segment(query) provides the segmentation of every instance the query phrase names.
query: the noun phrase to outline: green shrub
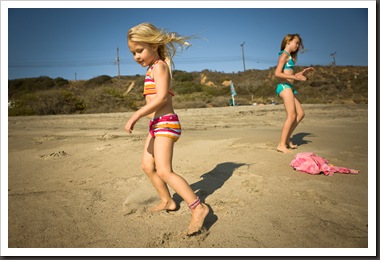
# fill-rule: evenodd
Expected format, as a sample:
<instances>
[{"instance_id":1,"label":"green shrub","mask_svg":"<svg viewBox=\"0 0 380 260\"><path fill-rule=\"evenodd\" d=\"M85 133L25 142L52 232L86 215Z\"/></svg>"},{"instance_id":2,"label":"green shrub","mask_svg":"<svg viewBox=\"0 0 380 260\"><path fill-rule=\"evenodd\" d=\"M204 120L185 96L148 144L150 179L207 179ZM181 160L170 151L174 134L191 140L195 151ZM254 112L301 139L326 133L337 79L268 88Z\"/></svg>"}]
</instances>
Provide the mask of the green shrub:
<instances>
[{"instance_id":1,"label":"green shrub","mask_svg":"<svg viewBox=\"0 0 380 260\"><path fill-rule=\"evenodd\" d=\"M37 98L35 94L33 93L28 93L24 95L19 99L12 101L12 106L8 108L8 115L11 116L30 115L35 115L35 113L31 105L37 102Z\"/></svg>"},{"instance_id":2,"label":"green shrub","mask_svg":"<svg viewBox=\"0 0 380 260\"><path fill-rule=\"evenodd\" d=\"M112 78L110 76L106 75L103 75L96 77L89 80L85 82L85 86L98 86L103 85L103 84L112 82Z\"/></svg>"},{"instance_id":3,"label":"green shrub","mask_svg":"<svg viewBox=\"0 0 380 260\"><path fill-rule=\"evenodd\" d=\"M185 81L187 82L180 82L176 83L173 87L175 93L180 94L188 94L202 91L202 85L198 84L195 84L191 82Z\"/></svg>"},{"instance_id":4,"label":"green shrub","mask_svg":"<svg viewBox=\"0 0 380 260\"><path fill-rule=\"evenodd\" d=\"M192 82L194 80L194 76L190 73L185 72L176 70L173 72L173 76L174 82L178 81L179 82Z\"/></svg>"},{"instance_id":5,"label":"green shrub","mask_svg":"<svg viewBox=\"0 0 380 260\"><path fill-rule=\"evenodd\" d=\"M18 100L14 101L14 105L9 109L9 115L13 116L22 115L46 115L65 114L69 114L77 112L80 112L84 110L84 105L83 101L74 96L72 92L65 90L54 89L52 90L41 91L34 93L29 93L22 95Z\"/></svg>"},{"instance_id":6,"label":"green shrub","mask_svg":"<svg viewBox=\"0 0 380 260\"><path fill-rule=\"evenodd\" d=\"M69 85L69 81L60 77L56 78L54 80L54 86L61 87L67 85Z\"/></svg>"}]
</instances>

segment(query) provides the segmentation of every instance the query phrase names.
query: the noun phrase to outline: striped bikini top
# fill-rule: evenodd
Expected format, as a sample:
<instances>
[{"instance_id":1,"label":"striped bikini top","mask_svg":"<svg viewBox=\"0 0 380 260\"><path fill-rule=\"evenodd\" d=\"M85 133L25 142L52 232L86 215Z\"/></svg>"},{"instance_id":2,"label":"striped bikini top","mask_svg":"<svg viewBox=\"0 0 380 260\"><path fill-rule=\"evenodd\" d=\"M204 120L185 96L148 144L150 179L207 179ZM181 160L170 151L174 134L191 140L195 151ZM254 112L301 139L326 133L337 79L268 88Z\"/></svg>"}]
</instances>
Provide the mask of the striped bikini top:
<instances>
[{"instance_id":1,"label":"striped bikini top","mask_svg":"<svg viewBox=\"0 0 380 260\"><path fill-rule=\"evenodd\" d=\"M152 71L154 67L160 60L158 60L154 62L152 66L149 67L146 73L146 74L144 82L144 90L143 94L144 96L148 95L152 95L157 93L156 90L156 85L154 79L151 77ZM169 95L170 93L173 97L174 95L173 90L169 89Z\"/></svg>"}]
</instances>

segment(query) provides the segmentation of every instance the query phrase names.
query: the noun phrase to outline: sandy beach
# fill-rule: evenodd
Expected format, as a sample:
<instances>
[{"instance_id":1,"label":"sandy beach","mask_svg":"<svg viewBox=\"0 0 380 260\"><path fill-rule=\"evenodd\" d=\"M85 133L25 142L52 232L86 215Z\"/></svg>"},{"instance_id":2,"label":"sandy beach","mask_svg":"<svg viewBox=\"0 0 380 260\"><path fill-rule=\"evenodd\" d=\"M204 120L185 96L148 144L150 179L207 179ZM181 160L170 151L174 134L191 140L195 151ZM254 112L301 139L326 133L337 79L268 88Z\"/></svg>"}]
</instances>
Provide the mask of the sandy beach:
<instances>
[{"instance_id":1,"label":"sandy beach","mask_svg":"<svg viewBox=\"0 0 380 260\"><path fill-rule=\"evenodd\" d=\"M210 254L218 255L225 248L262 249L278 248L365 249L369 247L369 205L368 196L369 176L376 173L368 171L368 105L304 105L306 116L294 133L293 140L299 146L290 154L284 154L276 151L285 113L282 105L265 105L175 110L181 119L183 134L175 146L173 162L174 171L184 177L204 202L210 206L211 211L205 222L207 232L195 237L188 238L181 235L186 229L190 220L190 212L184 201L173 191L173 197L180 206L179 211L151 213L147 210L159 201L157 194L140 167L143 146L147 133L148 118L140 119L131 135L124 132L124 126L131 113L14 117L8 118L8 247L13 249L28 248L97 248L124 249L122 255L130 255L127 249L138 248L142 255L149 254L148 248L199 248L213 250ZM295 171L289 164L298 152L313 152L325 158L334 165L360 170L359 174L311 175ZM191 254L196 255L203 251L193 249Z\"/></svg>"}]
</instances>

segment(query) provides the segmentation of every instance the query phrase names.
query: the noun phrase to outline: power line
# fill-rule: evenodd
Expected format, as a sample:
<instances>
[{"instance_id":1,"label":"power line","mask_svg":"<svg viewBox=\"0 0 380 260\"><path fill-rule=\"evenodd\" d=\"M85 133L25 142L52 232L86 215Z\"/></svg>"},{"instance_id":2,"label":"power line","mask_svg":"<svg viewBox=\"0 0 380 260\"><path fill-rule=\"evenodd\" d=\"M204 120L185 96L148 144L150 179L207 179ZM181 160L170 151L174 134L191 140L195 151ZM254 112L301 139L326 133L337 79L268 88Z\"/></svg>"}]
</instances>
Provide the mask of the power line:
<instances>
[{"instance_id":1,"label":"power line","mask_svg":"<svg viewBox=\"0 0 380 260\"><path fill-rule=\"evenodd\" d=\"M11 68L30 68L59 67L78 67L97 66L110 65L114 65L114 62L113 62L106 60L100 60L96 61L81 61L55 62L42 62L32 63L24 62L10 63L8 67Z\"/></svg>"},{"instance_id":2,"label":"power line","mask_svg":"<svg viewBox=\"0 0 380 260\"><path fill-rule=\"evenodd\" d=\"M111 61L108 59L86 60L74 61L76 60L68 61L35 61L37 62L25 61L9 62L8 68L12 69L43 68L63 68L82 67L105 66L114 66L116 63L118 66L118 75L119 73L121 64L128 65L132 65L136 63L130 59L120 59L117 53L116 61ZM226 63L241 62L242 57L236 56L219 56L215 57L178 57L174 60L177 65L182 64L199 64ZM277 59L269 59L260 57L248 56L244 55L243 67L246 71L246 62L253 63L265 64L269 66L275 66L277 63ZM310 65L302 61L297 64L299 65ZM327 61L324 65L328 65Z\"/></svg>"}]
</instances>

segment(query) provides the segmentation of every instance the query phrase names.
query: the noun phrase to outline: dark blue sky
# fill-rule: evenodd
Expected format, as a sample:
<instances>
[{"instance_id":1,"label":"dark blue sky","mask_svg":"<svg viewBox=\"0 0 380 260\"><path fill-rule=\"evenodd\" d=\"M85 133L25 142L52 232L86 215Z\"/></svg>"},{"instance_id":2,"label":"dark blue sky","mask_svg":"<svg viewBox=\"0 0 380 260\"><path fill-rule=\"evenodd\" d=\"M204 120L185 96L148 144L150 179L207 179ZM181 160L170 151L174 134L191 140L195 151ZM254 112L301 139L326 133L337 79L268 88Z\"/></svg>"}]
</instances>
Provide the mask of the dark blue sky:
<instances>
[{"instance_id":1,"label":"dark blue sky","mask_svg":"<svg viewBox=\"0 0 380 260\"><path fill-rule=\"evenodd\" d=\"M116 63L117 49L119 47L120 67L121 75L144 74L145 70L134 62L127 47L126 33L129 28L141 22L150 22L160 27L186 35L196 35L200 37L192 41L193 46L186 50L174 59L176 69L187 71L200 71L206 69L224 72L237 72L243 70L242 51L241 45L244 41L245 69L267 69L276 65L281 42L286 33L300 33L307 51L299 57L298 65L329 65L333 60L331 54L336 52L336 65L368 66L368 8L342 8L351 2L342 2L341 8L295 8L299 5L286 8L267 8L276 4L267 4L265 8L240 7L234 8L173 8L126 8L125 4L118 8L92 8L91 2L82 9L67 1L67 8L8 8L8 79L42 76L61 77L68 79L87 79L101 75L117 76L118 70Z\"/></svg>"}]
</instances>

